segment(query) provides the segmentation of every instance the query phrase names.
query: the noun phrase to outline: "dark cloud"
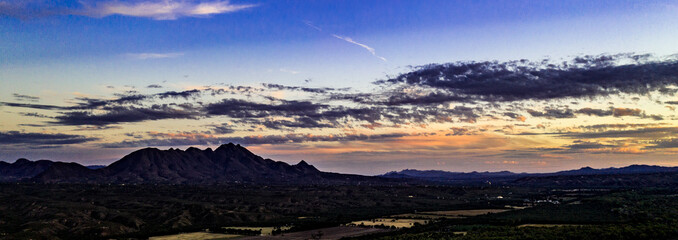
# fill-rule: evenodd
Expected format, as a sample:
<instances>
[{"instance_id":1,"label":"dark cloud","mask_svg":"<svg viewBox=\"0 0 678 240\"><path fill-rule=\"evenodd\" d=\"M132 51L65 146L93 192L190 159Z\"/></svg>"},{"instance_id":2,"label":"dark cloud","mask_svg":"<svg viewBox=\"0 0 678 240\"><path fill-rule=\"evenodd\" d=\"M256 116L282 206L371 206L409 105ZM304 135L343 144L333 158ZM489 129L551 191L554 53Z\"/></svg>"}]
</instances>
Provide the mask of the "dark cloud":
<instances>
[{"instance_id":1,"label":"dark cloud","mask_svg":"<svg viewBox=\"0 0 678 240\"><path fill-rule=\"evenodd\" d=\"M278 104L270 104L258 103L237 99L225 99L217 103L208 104L205 108L206 113L212 115L223 115L235 118L257 118L271 116L283 116L287 117L316 115L321 109L329 107L326 105L313 103L309 101L283 101Z\"/></svg>"},{"instance_id":2,"label":"dark cloud","mask_svg":"<svg viewBox=\"0 0 678 240\"><path fill-rule=\"evenodd\" d=\"M126 148L152 146L173 146L206 145L217 145L230 142L246 145L277 144L312 142L337 142L360 141L373 142L388 141L410 135L403 133L392 133L390 134L379 134L369 135L361 134L327 135L297 134L256 136L234 137L217 138L215 137L201 137L152 139L136 140L128 140L116 143L105 143L100 146L107 148Z\"/></svg>"},{"instance_id":3,"label":"dark cloud","mask_svg":"<svg viewBox=\"0 0 678 240\"><path fill-rule=\"evenodd\" d=\"M53 117L42 114L37 113L33 112L23 112L18 114L29 117L46 118L53 118Z\"/></svg>"},{"instance_id":4,"label":"dark cloud","mask_svg":"<svg viewBox=\"0 0 678 240\"><path fill-rule=\"evenodd\" d=\"M212 133L217 134L227 134L235 132L235 131L232 127L232 126L226 123L224 123L220 125L212 125Z\"/></svg>"},{"instance_id":5,"label":"dark cloud","mask_svg":"<svg viewBox=\"0 0 678 240\"><path fill-rule=\"evenodd\" d=\"M597 109L589 108L584 108L577 110L576 113L581 114L589 115L590 116L592 115L601 117L606 116L610 116L614 113L613 112L610 108L610 110Z\"/></svg>"},{"instance_id":6,"label":"dark cloud","mask_svg":"<svg viewBox=\"0 0 678 240\"><path fill-rule=\"evenodd\" d=\"M569 138L580 139L608 138L631 138L654 139L659 139L667 137L675 136L678 132L678 127L657 127L655 128L645 128L625 130L611 130L607 131L587 132L579 132L557 133L550 133L553 134L557 134L563 137Z\"/></svg>"},{"instance_id":7,"label":"dark cloud","mask_svg":"<svg viewBox=\"0 0 678 240\"><path fill-rule=\"evenodd\" d=\"M656 121L660 121L665 119L664 118L662 115L657 115L653 114L651 115L647 115L643 114L642 117L643 118L647 118L652 119Z\"/></svg>"},{"instance_id":8,"label":"dark cloud","mask_svg":"<svg viewBox=\"0 0 678 240\"><path fill-rule=\"evenodd\" d=\"M452 132L446 133L445 136L455 136L472 135L476 135L477 133L467 128L457 127L453 127L449 129L453 131Z\"/></svg>"},{"instance_id":9,"label":"dark cloud","mask_svg":"<svg viewBox=\"0 0 678 240\"><path fill-rule=\"evenodd\" d=\"M147 88L162 88L162 86L157 84L150 84L152 85L148 85Z\"/></svg>"},{"instance_id":10,"label":"dark cloud","mask_svg":"<svg viewBox=\"0 0 678 240\"><path fill-rule=\"evenodd\" d=\"M15 144L38 145L58 145L77 144L97 140L97 138L87 137L79 135L61 134L35 133L28 133L16 131L9 131L7 132L0 132L0 144Z\"/></svg>"},{"instance_id":11,"label":"dark cloud","mask_svg":"<svg viewBox=\"0 0 678 240\"><path fill-rule=\"evenodd\" d=\"M96 131L101 130L116 129L120 129L123 127L117 126L82 126L73 130L76 131Z\"/></svg>"},{"instance_id":12,"label":"dark cloud","mask_svg":"<svg viewBox=\"0 0 678 240\"><path fill-rule=\"evenodd\" d=\"M112 124L132 122L139 122L149 120L172 119L197 119L200 115L199 113L191 109L186 109L176 108L166 105L155 105L149 108L123 107L117 107L109 109L106 113L98 114L92 112L82 111L67 112L60 116L55 117L56 121L51 123L62 125L97 125L99 126Z\"/></svg>"},{"instance_id":13,"label":"dark cloud","mask_svg":"<svg viewBox=\"0 0 678 240\"><path fill-rule=\"evenodd\" d=\"M40 99L40 97L34 96L25 95L21 94L14 93L13 95L16 101L23 101L34 102L38 102Z\"/></svg>"},{"instance_id":14,"label":"dark cloud","mask_svg":"<svg viewBox=\"0 0 678 240\"><path fill-rule=\"evenodd\" d=\"M19 126L34 127L48 127L48 125L36 124L19 124Z\"/></svg>"},{"instance_id":15,"label":"dark cloud","mask_svg":"<svg viewBox=\"0 0 678 240\"><path fill-rule=\"evenodd\" d=\"M291 129L300 128L330 128L335 127L335 125L324 123L322 123L315 119L308 117L300 117L293 120L294 121L286 120L282 120L260 119L246 119L242 121L242 123L262 125L270 129L283 129L287 128Z\"/></svg>"},{"instance_id":16,"label":"dark cloud","mask_svg":"<svg viewBox=\"0 0 678 240\"><path fill-rule=\"evenodd\" d=\"M76 106L69 108L72 110L90 110L107 107L117 106L125 104L137 104L144 100L148 99L150 97L146 95L136 94L131 95L118 95L118 98L114 99L108 99L86 98L75 98L80 101Z\"/></svg>"},{"instance_id":17,"label":"dark cloud","mask_svg":"<svg viewBox=\"0 0 678 240\"><path fill-rule=\"evenodd\" d=\"M423 105L438 104L450 102L464 102L471 103L470 99L466 97L458 96L454 94L445 92L432 92L425 94L421 95L417 95L402 93L391 93L388 97L386 101L381 102L382 104L389 105Z\"/></svg>"},{"instance_id":18,"label":"dark cloud","mask_svg":"<svg viewBox=\"0 0 678 240\"><path fill-rule=\"evenodd\" d=\"M521 116L522 115L517 113L511 112L504 112L503 115L508 117L514 119Z\"/></svg>"},{"instance_id":19,"label":"dark cloud","mask_svg":"<svg viewBox=\"0 0 678 240\"><path fill-rule=\"evenodd\" d=\"M653 124L655 123L649 124L644 123L642 124L638 124L626 123L624 124L601 124L591 125L579 126L579 128L590 130L598 131L610 129L618 129L633 128L654 127L662 125L663 124Z\"/></svg>"},{"instance_id":20,"label":"dark cloud","mask_svg":"<svg viewBox=\"0 0 678 240\"><path fill-rule=\"evenodd\" d=\"M673 148L678 148L678 138L670 138L672 139L658 140L651 142L652 145L645 147L645 149L654 149Z\"/></svg>"},{"instance_id":21,"label":"dark cloud","mask_svg":"<svg viewBox=\"0 0 678 240\"><path fill-rule=\"evenodd\" d=\"M47 123L59 125L92 125L101 126L111 124L130 122L137 122L149 120L172 119L197 119L204 114L190 103L175 104L177 103L146 105L154 102L156 99L179 98L187 99L202 94L200 90L194 89L180 92L170 91L150 95L136 94L117 94L117 98L113 99L89 98L75 98L78 102L72 106L61 106L37 104L0 102L0 105L33 109L61 111L57 117L49 117L58 120Z\"/></svg>"},{"instance_id":22,"label":"dark cloud","mask_svg":"<svg viewBox=\"0 0 678 240\"><path fill-rule=\"evenodd\" d=\"M327 87L317 88L306 87L292 86L288 86L277 84L271 84L266 83L262 84L265 88L277 90L284 90L299 91L311 93L327 93L333 91L347 91L351 89L349 88L331 88Z\"/></svg>"},{"instance_id":23,"label":"dark cloud","mask_svg":"<svg viewBox=\"0 0 678 240\"><path fill-rule=\"evenodd\" d=\"M567 109L562 109L546 108L543 112L529 109L527 111L531 116L536 117L557 118L573 118L575 117L574 113L571 109L565 108Z\"/></svg>"},{"instance_id":24,"label":"dark cloud","mask_svg":"<svg viewBox=\"0 0 678 240\"><path fill-rule=\"evenodd\" d=\"M400 83L446 90L453 93L475 99L490 101L541 100L574 97L572 98L603 96L620 93L644 94L656 90L668 92L668 86L675 86L678 82L678 62L674 59L662 61L651 61L649 55L618 54L614 55L585 56L576 58L570 61L555 64L547 60L539 62L524 60L504 62L459 62L443 64L433 64L417 67L414 71L400 75L394 78L378 81L377 84L396 84ZM630 62L629 64L618 64L623 61Z\"/></svg>"},{"instance_id":25,"label":"dark cloud","mask_svg":"<svg viewBox=\"0 0 678 240\"><path fill-rule=\"evenodd\" d=\"M614 117L633 116L642 116L640 115L644 112L640 109L622 108L613 108L612 111L613 111L613 115Z\"/></svg>"},{"instance_id":26,"label":"dark cloud","mask_svg":"<svg viewBox=\"0 0 678 240\"><path fill-rule=\"evenodd\" d=\"M22 103L1 102L0 101L0 106L18 107L23 108L27 108L45 110L68 110L72 109L71 107L67 107L51 105L38 104Z\"/></svg>"},{"instance_id":27,"label":"dark cloud","mask_svg":"<svg viewBox=\"0 0 678 240\"><path fill-rule=\"evenodd\" d=\"M381 92L369 93L333 93L328 97L332 100L347 100L357 103L381 106L398 106L402 105L423 106L433 105L453 102L470 103L474 103L473 100L465 96L463 96L443 90L434 90L415 89L408 87L398 87L391 89L385 89Z\"/></svg>"},{"instance_id":28,"label":"dark cloud","mask_svg":"<svg viewBox=\"0 0 678 240\"><path fill-rule=\"evenodd\" d=\"M590 115L601 116L612 116L616 117L631 116L641 116L643 112L641 109L623 108L609 108L608 110L600 109L587 108L584 108L577 110L576 113Z\"/></svg>"},{"instance_id":29,"label":"dark cloud","mask_svg":"<svg viewBox=\"0 0 678 240\"><path fill-rule=\"evenodd\" d=\"M604 144L602 144L598 142L593 142L577 140L577 141L572 142L574 143L570 145L565 145L564 147L571 150L599 149L606 148L610 148L617 147L616 145Z\"/></svg>"},{"instance_id":30,"label":"dark cloud","mask_svg":"<svg viewBox=\"0 0 678 240\"><path fill-rule=\"evenodd\" d=\"M12 107L30 108L34 109L49 110L77 111L78 110L105 110L114 109L120 106L134 104L138 105L154 101L155 99L178 98L182 98L186 99L197 96L202 93L200 90L194 89L179 92L171 91L148 95L138 94L116 94L117 98L113 99L93 98L75 98L78 102L73 106L62 106L38 104L22 103L0 102L0 105Z\"/></svg>"},{"instance_id":31,"label":"dark cloud","mask_svg":"<svg viewBox=\"0 0 678 240\"><path fill-rule=\"evenodd\" d=\"M194 90L188 90L179 92L171 91L160 93L153 95L159 97L160 99L171 98L182 98L187 99L191 97L195 97L202 93L201 92L201 91L197 89L192 89Z\"/></svg>"}]
</instances>

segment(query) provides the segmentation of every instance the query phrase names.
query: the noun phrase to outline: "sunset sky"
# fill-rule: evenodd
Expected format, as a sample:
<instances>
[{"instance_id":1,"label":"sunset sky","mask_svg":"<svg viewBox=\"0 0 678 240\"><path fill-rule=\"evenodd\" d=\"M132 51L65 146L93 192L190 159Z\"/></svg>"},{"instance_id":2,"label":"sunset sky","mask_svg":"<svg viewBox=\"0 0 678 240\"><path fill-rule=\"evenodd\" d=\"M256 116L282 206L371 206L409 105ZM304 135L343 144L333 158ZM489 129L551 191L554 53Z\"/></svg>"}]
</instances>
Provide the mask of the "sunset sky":
<instances>
[{"instance_id":1,"label":"sunset sky","mask_svg":"<svg viewBox=\"0 0 678 240\"><path fill-rule=\"evenodd\" d=\"M36 0L0 0L0 161L13 162L19 158L56 160L90 165L108 164L141 147L161 148L214 147L227 142L238 143L266 158L294 163L303 159L324 171L375 175L402 169L436 169L452 171L483 171L548 172L589 166L598 168L639 164L678 166L678 149L678 1L403 1L161 0L88 0L58 1Z\"/></svg>"}]
</instances>

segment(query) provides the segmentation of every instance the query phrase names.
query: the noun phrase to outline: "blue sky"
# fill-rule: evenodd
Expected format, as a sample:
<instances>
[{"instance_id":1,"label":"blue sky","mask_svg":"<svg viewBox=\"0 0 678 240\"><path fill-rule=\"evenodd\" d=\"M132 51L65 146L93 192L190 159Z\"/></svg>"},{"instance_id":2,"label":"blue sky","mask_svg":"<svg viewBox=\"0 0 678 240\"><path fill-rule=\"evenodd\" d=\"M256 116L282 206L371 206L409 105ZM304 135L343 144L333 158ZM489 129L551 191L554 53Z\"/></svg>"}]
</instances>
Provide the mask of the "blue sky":
<instances>
[{"instance_id":1,"label":"blue sky","mask_svg":"<svg viewBox=\"0 0 678 240\"><path fill-rule=\"evenodd\" d=\"M311 95L292 89L264 89L269 98L258 99L247 94L230 96L260 102L275 96L280 104L294 100L341 106L364 106L365 102L337 102L337 96L392 93L397 91L373 82L414 71L413 66L463 61L506 61L526 59L536 62L546 59L558 63L586 55L652 54L654 63L665 61L678 52L675 37L678 33L678 3L674 1L259 1L188 0L88 1L0 0L0 117L7 119L0 124L0 140L16 138L17 133L63 134L93 140L66 146L19 144L0 150L0 160L11 161L22 156L94 163L108 163L132 148L103 150L97 155L79 154L107 144L142 139L158 138L158 128L148 132L142 129L167 126L165 138L177 137L177 125L190 124L184 132L196 132L214 124L230 124L236 131L212 137L274 136L301 132L311 134L359 134L375 135L407 131L410 136L461 127L476 127L489 139L508 136L487 136L486 132L504 128L507 124L489 116L508 109L513 103L501 102L502 109L475 113L485 119L470 126L466 122L452 121L438 125L425 121L408 124L427 126L403 131L387 120L375 121L348 117L352 124L330 127L271 129L259 126L256 133L243 119L214 117L201 112L190 122L184 118L150 119L139 122L116 122L111 129L82 131L83 126L66 125L64 118L71 109L47 111L39 106L17 107L17 102L58 106L73 106L89 99L114 99L132 95L145 95L229 86L259 86L263 83L312 88L352 88L342 95ZM339 160L347 154L368 164L381 166L376 172L408 167L431 168L441 167L443 157L458 148L450 145L435 147L443 150L422 162L410 161L406 158L389 165L355 147L277 144L252 144L261 152L277 159L293 161L310 156L323 168L344 172L360 171ZM673 126L675 122L670 108L657 103L675 101L674 95L654 95L630 96L639 93L620 90L620 94L607 95L594 100L577 97L546 99L519 99L518 103L547 112L568 102L585 101L589 107L641 109L646 113L635 115L643 125L653 111L662 114L664 126ZM493 165L489 163L505 161L486 157L471 163L452 159L442 167L481 170L491 167L535 171L555 170L583 165L609 166L638 162L643 156L624 155L629 161L613 162L602 160L589 164L585 162L529 165L539 161L536 156L516 165ZM202 105L223 100L224 96L202 95L191 99L190 104ZM407 89L407 94L454 90L418 85ZM562 129L557 120L547 118L530 126L553 126L551 130ZM84 109L93 115L110 113L111 108ZM525 144L508 141L501 152L510 148L523 149ZM444 107L473 106L467 102L446 101ZM538 118L544 117L523 106L522 115ZM570 146L556 138L545 145ZM596 143L609 148L618 138ZM382 157L396 154L393 149L381 149ZM616 156L597 153L596 158L614 160ZM413 147L412 153L431 150L426 147ZM291 116L283 115L270 117L278 122ZM359 144L352 140L341 140L339 144ZM301 149L317 149L306 155L301 154ZM472 155L472 146L460 150ZM420 139L421 146L433 139ZM406 105L403 109L412 110L417 106ZM338 149L328 153L319 148ZM622 115L609 113L614 120ZM589 119L597 123L611 120ZM171 104L165 98L158 103ZM62 119L57 124L48 119Z\"/></svg>"}]
</instances>

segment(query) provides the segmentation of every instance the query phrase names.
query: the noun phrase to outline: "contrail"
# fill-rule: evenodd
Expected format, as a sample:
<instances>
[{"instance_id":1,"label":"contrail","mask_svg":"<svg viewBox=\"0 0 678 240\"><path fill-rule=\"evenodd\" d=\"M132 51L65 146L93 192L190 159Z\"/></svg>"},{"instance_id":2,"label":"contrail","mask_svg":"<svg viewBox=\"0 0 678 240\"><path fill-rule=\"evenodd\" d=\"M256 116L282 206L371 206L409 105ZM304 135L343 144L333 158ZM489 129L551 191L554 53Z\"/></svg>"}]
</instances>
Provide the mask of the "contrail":
<instances>
[{"instance_id":1,"label":"contrail","mask_svg":"<svg viewBox=\"0 0 678 240\"><path fill-rule=\"evenodd\" d=\"M334 37L345 41L359 46L367 50L374 56L380 59L385 62L387 62L387 60L383 57L376 55L375 49L371 47L361 43L355 41L349 37L342 36L334 34L331 35L334 36Z\"/></svg>"}]
</instances>

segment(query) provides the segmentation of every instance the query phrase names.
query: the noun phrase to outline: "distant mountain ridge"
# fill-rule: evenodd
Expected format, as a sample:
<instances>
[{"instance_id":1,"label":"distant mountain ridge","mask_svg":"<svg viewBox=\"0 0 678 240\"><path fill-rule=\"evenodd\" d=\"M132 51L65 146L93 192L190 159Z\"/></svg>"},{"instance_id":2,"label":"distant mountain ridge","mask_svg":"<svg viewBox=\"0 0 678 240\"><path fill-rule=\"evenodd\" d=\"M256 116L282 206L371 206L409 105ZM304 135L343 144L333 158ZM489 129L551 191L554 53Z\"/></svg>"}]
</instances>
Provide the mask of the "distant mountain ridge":
<instances>
[{"instance_id":1,"label":"distant mountain ridge","mask_svg":"<svg viewBox=\"0 0 678 240\"><path fill-rule=\"evenodd\" d=\"M13 163L0 162L0 181L20 181L50 183L159 183L182 184L243 183L280 183L319 184L352 181L377 181L379 178L354 175L322 172L304 161L294 165L263 158L254 154L242 146L230 143L222 145L213 151L210 147L204 150L192 147L184 151L178 149L160 150L156 148L147 148L135 151L107 166L93 169L74 163L55 162L44 160L34 162L24 159L20 159Z\"/></svg>"},{"instance_id":2,"label":"distant mountain ridge","mask_svg":"<svg viewBox=\"0 0 678 240\"><path fill-rule=\"evenodd\" d=\"M596 169L589 167L584 167L579 169L562 171L550 173L516 173L508 171L490 172L453 172L437 170L423 170L407 169L399 171L394 171L378 176L389 178L410 179L414 179L446 183L489 183L494 182L506 184L516 184L521 183L536 182L540 179L544 180L555 179L554 177L561 177L560 181L568 177L577 176L594 176L617 175L649 174L666 173L678 173L678 167L668 167L649 165L632 165L618 168L613 167L609 168Z\"/></svg>"},{"instance_id":3,"label":"distant mountain ridge","mask_svg":"<svg viewBox=\"0 0 678 240\"><path fill-rule=\"evenodd\" d=\"M294 165L263 158L254 154L242 146L231 143L219 146L215 151L210 148L203 150L193 147L183 150L176 149L160 150L156 148L146 148L135 151L107 166L85 166L75 163L56 162L47 160L30 161L22 158L13 163L0 162L0 182L74 183L139 183L196 184L240 183L263 184L394 184L425 184L429 183L448 184L495 184L537 186L585 186L603 183L616 186L678 183L678 167L668 167L644 165L631 165L626 167L595 169L588 167L551 173L516 173L507 171L489 172L452 172L437 170L423 170L407 169L376 176L366 176L323 172L302 160L298 164Z\"/></svg>"}]
</instances>

